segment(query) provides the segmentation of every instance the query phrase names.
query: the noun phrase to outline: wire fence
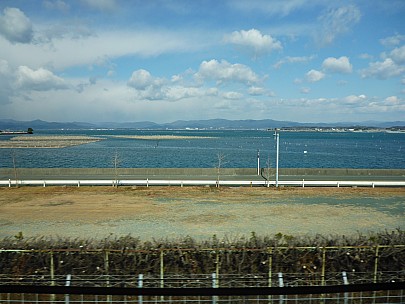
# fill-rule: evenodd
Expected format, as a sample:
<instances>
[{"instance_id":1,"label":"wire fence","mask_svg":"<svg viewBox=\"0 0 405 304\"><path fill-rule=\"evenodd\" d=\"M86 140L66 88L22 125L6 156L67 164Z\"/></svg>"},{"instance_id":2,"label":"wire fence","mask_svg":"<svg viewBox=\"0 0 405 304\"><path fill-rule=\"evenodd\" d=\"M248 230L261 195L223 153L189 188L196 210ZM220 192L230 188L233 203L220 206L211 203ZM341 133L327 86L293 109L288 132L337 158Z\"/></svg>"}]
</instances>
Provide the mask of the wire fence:
<instances>
[{"instance_id":1,"label":"wire fence","mask_svg":"<svg viewBox=\"0 0 405 304\"><path fill-rule=\"evenodd\" d=\"M404 293L405 271L405 245L377 245L373 246L287 247L247 248L154 248L138 250L132 249L96 249L84 248L40 249L0 249L0 303L345 303L405 303ZM327 288L333 286L342 286L346 288L364 284L373 284L373 288L354 290L350 289L311 291L313 287ZM80 288L76 293L66 289L58 293L54 288ZM146 291L155 290L155 294L139 294L139 290ZM384 289L375 289L375 285L390 284ZM249 294L240 294L234 290L249 290ZM297 288L305 288L299 293L289 293ZM198 294L184 294L185 291L198 291ZM123 293L113 294L113 290L121 290ZM284 288L284 293L280 294L279 288ZM170 294L176 290L181 292Z\"/></svg>"}]
</instances>

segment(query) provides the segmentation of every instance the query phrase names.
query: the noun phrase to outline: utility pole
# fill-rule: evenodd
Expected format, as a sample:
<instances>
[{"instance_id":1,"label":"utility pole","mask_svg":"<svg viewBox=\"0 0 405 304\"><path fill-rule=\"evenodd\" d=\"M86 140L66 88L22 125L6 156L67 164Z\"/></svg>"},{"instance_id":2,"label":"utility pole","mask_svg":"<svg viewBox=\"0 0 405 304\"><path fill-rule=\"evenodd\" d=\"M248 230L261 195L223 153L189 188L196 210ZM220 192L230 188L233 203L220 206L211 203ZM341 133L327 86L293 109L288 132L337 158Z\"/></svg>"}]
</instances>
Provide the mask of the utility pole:
<instances>
[{"instance_id":1,"label":"utility pole","mask_svg":"<svg viewBox=\"0 0 405 304\"><path fill-rule=\"evenodd\" d=\"M279 131L276 127L274 135L276 140L276 186L278 189L279 172Z\"/></svg>"}]
</instances>

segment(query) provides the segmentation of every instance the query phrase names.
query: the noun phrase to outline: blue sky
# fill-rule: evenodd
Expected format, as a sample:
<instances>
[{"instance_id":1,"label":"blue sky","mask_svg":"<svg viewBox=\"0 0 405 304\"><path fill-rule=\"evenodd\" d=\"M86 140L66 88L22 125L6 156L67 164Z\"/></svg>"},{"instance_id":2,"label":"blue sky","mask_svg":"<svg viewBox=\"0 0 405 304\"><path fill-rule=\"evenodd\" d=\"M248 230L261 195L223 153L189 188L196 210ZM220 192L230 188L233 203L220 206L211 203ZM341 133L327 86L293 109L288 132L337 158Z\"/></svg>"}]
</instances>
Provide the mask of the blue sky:
<instances>
[{"instance_id":1,"label":"blue sky","mask_svg":"<svg viewBox=\"0 0 405 304\"><path fill-rule=\"evenodd\" d=\"M339 122L388 121L405 120L405 6L405 0L335 0L225 0L221 1L155 0L146 1L112 0L1 0L0 5L0 118L30 120L103 122L152 121L160 123L181 120L221 118L230 119L269 119L305 122Z\"/></svg>"}]
</instances>

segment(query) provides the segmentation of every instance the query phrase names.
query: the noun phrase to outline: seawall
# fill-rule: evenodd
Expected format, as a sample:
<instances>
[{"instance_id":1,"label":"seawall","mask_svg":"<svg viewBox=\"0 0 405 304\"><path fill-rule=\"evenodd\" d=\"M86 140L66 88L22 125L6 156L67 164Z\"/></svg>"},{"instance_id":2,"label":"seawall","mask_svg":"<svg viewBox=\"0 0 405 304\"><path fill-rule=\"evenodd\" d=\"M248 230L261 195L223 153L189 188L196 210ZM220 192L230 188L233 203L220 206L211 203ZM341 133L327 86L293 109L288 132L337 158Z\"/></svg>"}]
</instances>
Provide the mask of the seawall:
<instances>
[{"instance_id":1,"label":"seawall","mask_svg":"<svg viewBox=\"0 0 405 304\"><path fill-rule=\"evenodd\" d=\"M111 178L115 176L141 176L145 177L160 176L216 176L219 171L215 168L116 168L118 169L110 168L18 168L15 170L12 168L0 168L0 179L14 179L17 172L18 179L42 177L50 176L67 178L72 177L98 176L101 178ZM299 177L312 176L359 177L405 177L405 169L356 169L334 168L279 168L279 176L294 176ZM220 168L220 176L252 176L257 175L257 168ZM275 169L271 167L271 175L274 175Z\"/></svg>"}]
</instances>

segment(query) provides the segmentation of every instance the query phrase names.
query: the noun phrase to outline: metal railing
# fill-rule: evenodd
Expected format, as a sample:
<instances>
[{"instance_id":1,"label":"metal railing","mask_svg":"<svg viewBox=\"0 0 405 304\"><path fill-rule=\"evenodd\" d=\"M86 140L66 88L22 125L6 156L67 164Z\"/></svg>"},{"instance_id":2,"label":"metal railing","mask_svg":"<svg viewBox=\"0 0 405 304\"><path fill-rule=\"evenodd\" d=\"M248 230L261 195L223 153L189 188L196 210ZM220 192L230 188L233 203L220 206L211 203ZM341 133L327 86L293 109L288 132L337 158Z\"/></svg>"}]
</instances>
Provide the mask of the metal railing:
<instances>
[{"instance_id":1,"label":"metal railing","mask_svg":"<svg viewBox=\"0 0 405 304\"><path fill-rule=\"evenodd\" d=\"M256 180L208 180L203 179L199 180L163 179L142 179L136 180L116 179L80 180L72 179L50 180L0 180L0 186L10 187L19 186L78 186L76 187L85 186L143 186L147 187L152 186L235 186L261 186L267 187L276 185L276 181ZM278 186L314 187L316 186L327 187L351 187L355 186L362 187L405 187L405 181L351 180L332 181L330 180L307 180L303 179L299 180L278 181Z\"/></svg>"},{"instance_id":2,"label":"metal railing","mask_svg":"<svg viewBox=\"0 0 405 304\"><path fill-rule=\"evenodd\" d=\"M134 287L113 287L73 286L69 274L66 278L65 286L21 285L0 285L0 303L125 303L249 303L277 303L281 304L288 303L340 303L344 304L355 303L405 303L405 281L400 282L378 283L349 284L344 278L344 283L339 285L314 286L286 286L278 273L279 280L278 287L258 287L254 285L249 287L216 287L215 283L210 287L146 287L141 284Z\"/></svg>"}]
</instances>

